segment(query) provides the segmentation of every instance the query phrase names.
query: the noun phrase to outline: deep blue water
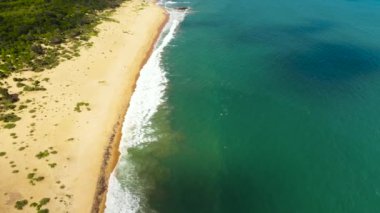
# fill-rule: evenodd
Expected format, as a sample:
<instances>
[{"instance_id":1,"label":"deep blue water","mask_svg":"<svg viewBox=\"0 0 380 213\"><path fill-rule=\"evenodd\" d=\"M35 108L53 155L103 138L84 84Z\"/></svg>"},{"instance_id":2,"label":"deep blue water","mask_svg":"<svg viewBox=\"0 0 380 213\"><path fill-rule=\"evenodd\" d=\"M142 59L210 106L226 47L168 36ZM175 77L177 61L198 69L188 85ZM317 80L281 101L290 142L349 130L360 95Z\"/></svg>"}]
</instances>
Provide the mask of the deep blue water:
<instances>
[{"instance_id":1,"label":"deep blue water","mask_svg":"<svg viewBox=\"0 0 380 213\"><path fill-rule=\"evenodd\" d=\"M247 0L189 0L192 11L181 25L176 37L166 49L162 62L168 79L165 102L152 120L160 139L143 147L130 149L128 155L137 168L139 176L144 184L149 184L145 192L150 208L162 212L214 212L345 213L375 213L380 211L380 0L290 0L286 1L272 0L261 1Z\"/></svg>"}]
</instances>

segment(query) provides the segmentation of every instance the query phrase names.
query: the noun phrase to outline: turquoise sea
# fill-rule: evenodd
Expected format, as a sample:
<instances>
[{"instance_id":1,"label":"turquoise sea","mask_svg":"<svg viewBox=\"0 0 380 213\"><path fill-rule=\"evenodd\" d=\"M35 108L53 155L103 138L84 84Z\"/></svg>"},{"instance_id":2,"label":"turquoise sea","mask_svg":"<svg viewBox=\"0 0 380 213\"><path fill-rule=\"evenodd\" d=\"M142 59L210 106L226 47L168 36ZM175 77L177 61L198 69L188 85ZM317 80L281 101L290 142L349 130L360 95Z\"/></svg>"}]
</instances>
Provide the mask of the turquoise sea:
<instances>
[{"instance_id":1,"label":"turquoise sea","mask_svg":"<svg viewBox=\"0 0 380 213\"><path fill-rule=\"evenodd\" d=\"M125 121L124 136L120 150L123 154L111 180L107 201L107 212L190 212L319 213L380 213L380 0L264 0L186 0L187 2L161 2L168 7L187 6L192 8L186 15L171 11L172 19L156 47L156 53L143 71Z\"/></svg>"}]
</instances>

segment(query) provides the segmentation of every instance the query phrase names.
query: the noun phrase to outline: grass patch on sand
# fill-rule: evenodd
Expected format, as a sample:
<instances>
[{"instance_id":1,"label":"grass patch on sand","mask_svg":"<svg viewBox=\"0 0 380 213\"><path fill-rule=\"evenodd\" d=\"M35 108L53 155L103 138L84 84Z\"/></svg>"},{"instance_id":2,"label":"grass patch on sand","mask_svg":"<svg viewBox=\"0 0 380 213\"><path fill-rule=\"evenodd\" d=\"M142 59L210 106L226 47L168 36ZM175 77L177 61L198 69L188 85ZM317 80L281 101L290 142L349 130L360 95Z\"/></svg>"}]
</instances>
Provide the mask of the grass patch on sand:
<instances>
[{"instance_id":1,"label":"grass patch on sand","mask_svg":"<svg viewBox=\"0 0 380 213\"><path fill-rule=\"evenodd\" d=\"M47 209L41 209L42 207L50 202L50 198L44 198L42 199L38 202L34 202L30 204L30 207L32 207L36 208L37 212L38 213L47 213L50 211Z\"/></svg>"},{"instance_id":2,"label":"grass patch on sand","mask_svg":"<svg viewBox=\"0 0 380 213\"><path fill-rule=\"evenodd\" d=\"M16 107L16 102L20 101L19 100L19 94L15 93L11 93L8 88L6 88L0 87L0 112L4 112L8 110L14 110Z\"/></svg>"},{"instance_id":3,"label":"grass patch on sand","mask_svg":"<svg viewBox=\"0 0 380 213\"><path fill-rule=\"evenodd\" d=\"M18 202L17 200L14 207L19 210L21 210L28 204L28 200L19 200Z\"/></svg>"},{"instance_id":4,"label":"grass patch on sand","mask_svg":"<svg viewBox=\"0 0 380 213\"><path fill-rule=\"evenodd\" d=\"M12 122L16 122L20 120L21 118L12 112L13 113L9 113L0 115L0 121L2 121L6 123Z\"/></svg>"},{"instance_id":5,"label":"grass patch on sand","mask_svg":"<svg viewBox=\"0 0 380 213\"><path fill-rule=\"evenodd\" d=\"M35 155L36 158L41 159L49 156L49 154L50 154L48 150L43 150L45 151L42 151Z\"/></svg>"},{"instance_id":6,"label":"grass patch on sand","mask_svg":"<svg viewBox=\"0 0 380 213\"><path fill-rule=\"evenodd\" d=\"M17 124L11 123L7 123L9 124L5 124L3 127L6 129L12 129L17 126L15 125Z\"/></svg>"},{"instance_id":7,"label":"grass patch on sand","mask_svg":"<svg viewBox=\"0 0 380 213\"><path fill-rule=\"evenodd\" d=\"M48 164L51 168L55 168L57 165L57 163L52 163Z\"/></svg>"},{"instance_id":8,"label":"grass patch on sand","mask_svg":"<svg viewBox=\"0 0 380 213\"><path fill-rule=\"evenodd\" d=\"M44 180L46 178L42 176L38 176L37 178L36 173L30 173L27 175L27 179L29 179L29 182L33 185L35 185L35 182L39 182Z\"/></svg>"},{"instance_id":9,"label":"grass patch on sand","mask_svg":"<svg viewBox=\"0 0 380 213\"><path fill-rule=\"evenodd\" d=\"M87 111L90 111L91 110L89 106L90 104L86 102L78 102L75 107L74 110L74 111L78 112L82 112L83 108L87 109Z\"/></svg>"}]
</instances>

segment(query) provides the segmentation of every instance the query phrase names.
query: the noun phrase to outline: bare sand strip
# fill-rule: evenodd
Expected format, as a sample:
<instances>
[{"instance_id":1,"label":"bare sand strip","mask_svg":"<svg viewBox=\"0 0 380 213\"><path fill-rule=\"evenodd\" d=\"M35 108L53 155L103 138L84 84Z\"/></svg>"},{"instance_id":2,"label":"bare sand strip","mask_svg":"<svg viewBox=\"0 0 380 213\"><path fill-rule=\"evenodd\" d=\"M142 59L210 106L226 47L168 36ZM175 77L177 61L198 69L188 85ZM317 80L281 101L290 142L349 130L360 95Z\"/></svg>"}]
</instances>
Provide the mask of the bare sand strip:
<instances>
[{"instance_id":1,"label":"bare sand strip","mask_svg":"<svg viewBox=\"0 0 380 213\"><path fill-rule=\"evenodd\" d=\"M32 202L39 202L43 197L51 200L42 208L47 208L52 212L99 212L103 211L108 178L118 157L117 151L120 134L121 125L141 67L145 63L162 28L167 19L167 15L163 9L152 3L145 4L143 0L133 0L124 4L112 15L113 21L104 22L98 26L99 33L97 37L92 38L94 45L89 48L82 48L79 57L63 62L56 68L39 73L28 72L11 77L32 77L40 80L47 91L30 92L21 96L21 102L29 99L28 108L16 114L22 118L14 129L0 129L0 152L6 152L6 155L0 157L0 212L21 212L13 207L18 200L28 200L28 205L24 207L23 212L36 212L36 208L28 207ZM39 159L35 155L44 151L50 154ZM77 104L82 102L88 104L80 106L81 113L74 110Z\"/></svg>"}]
</instances>

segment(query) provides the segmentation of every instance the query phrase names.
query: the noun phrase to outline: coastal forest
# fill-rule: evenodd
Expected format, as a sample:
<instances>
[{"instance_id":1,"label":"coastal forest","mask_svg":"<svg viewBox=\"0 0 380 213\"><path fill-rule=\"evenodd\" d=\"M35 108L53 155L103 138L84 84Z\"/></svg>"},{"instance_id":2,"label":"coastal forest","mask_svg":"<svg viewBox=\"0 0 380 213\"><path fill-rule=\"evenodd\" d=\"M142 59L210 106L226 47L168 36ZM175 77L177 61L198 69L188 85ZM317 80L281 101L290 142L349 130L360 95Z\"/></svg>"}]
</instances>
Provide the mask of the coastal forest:
<instances>
[{"instance_id":1,"label":"coastal forest","mask_svg":"<svg viewBox=\"0 0 380 213\"><path fill-rule=\"evenodd\" d=\"M21 119L15 112L25 109L30 100L20 103L20 95L24 92L47 90L41 85L42 81L31 78L13 78L13 82L17 87L19 92L11 91L10 85L6 79L12 72L32 71L39 72L45 69L55 67L61 60L67 60L79 55L79 47L84 45L90 46L89 38L96 33L95 26L102 20L109 19L109 15L113 8L118 7L124 0L0 0L0 122L4 123L3 127L10 129L16 126L15 122Z\"/></svg>"},{"instance_id":2,"label":"coastal forest","mask_svg":"<svg viewBox=\"0 0 380 213\"><path fill-rule=\"evenodd\" d=\"M77 51L79 46L87 41L91 35L95 34L94 27L102 17L102 11L118 7L123 0L0 0L0 78L6 77L12 72L26 70L40 71L46 68L50 68L56 66L61 59L69 59L77 55Z\"/></svg>"}]
</instances>

